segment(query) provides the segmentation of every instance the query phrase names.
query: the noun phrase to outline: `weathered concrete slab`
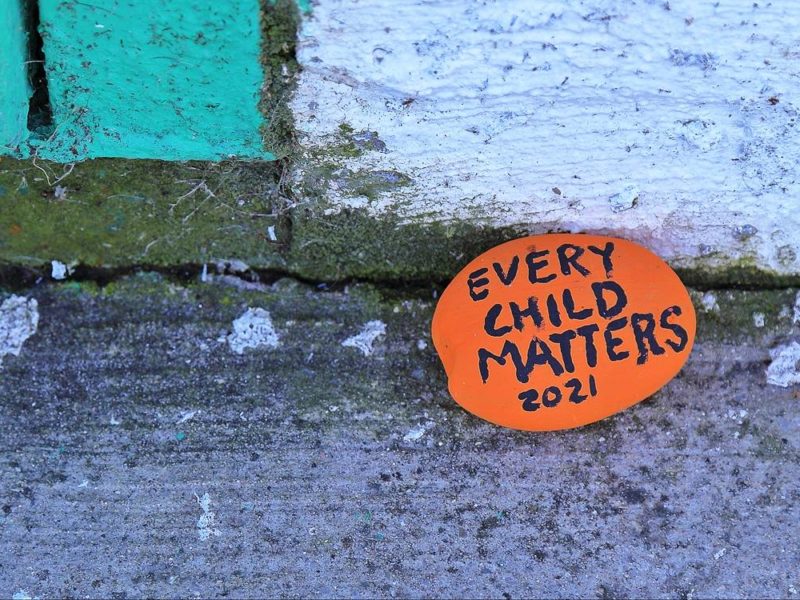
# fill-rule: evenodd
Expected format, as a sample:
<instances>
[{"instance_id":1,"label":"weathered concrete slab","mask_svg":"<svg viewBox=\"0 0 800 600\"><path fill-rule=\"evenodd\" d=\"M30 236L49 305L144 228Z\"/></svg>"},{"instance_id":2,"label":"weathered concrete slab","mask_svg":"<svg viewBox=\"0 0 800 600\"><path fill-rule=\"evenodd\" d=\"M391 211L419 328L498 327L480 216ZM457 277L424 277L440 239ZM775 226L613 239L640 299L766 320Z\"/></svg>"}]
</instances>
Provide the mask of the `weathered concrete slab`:
<instances>
[{"instance_id":1,"label":"weathered concrete slab","mask_svg":"<svg viewBox=\"0 0 800 600\"><path fill-rule=\"evenodd\" d=\"M800 274L800 223L793 198L799 194L796 53L794 24L800 21L800 5L793 3L754 3L749 0L705 4L687 1L582 3L570 1L493 3L457 0L432 3L419 0L319 0L303 24L297 51L302 70L292 105L306 160L298 164L296 181L313 181L331 211L353 208L404 222L511 226L528 232L579 231L613 234L642 243L678 267L696 269L749 266L784 274Z\"/></svg>"},{"instance_id":2,"label":"weathered concrete slab","mask_svg":"<svg viewBox=\"0 0 800 600\"><path fill-rule=\"evenodd\" d=\"M795 529L800 515L797 389L766 384L769 349L799 335L792 321L795 291L698 293L699 340L684 372L655 397L615 417L580 430L534 436L495 428L468 415L450 400L427 331L434 301L429 291L412 294L363 286L328 292L285 280L256 289L240 280L190 285L145 274L104 287L74 282L16 291L37 301L38 329L25 340L19 355L5 354L0 377L0 574L1 595L116 597L412 596L787 597L800 589L800 545ZM235 342L233 322L251 309L256 321L250 349ZM342 345L375 319L385 324L385 335Z\"/></svg>"}]
</instances>

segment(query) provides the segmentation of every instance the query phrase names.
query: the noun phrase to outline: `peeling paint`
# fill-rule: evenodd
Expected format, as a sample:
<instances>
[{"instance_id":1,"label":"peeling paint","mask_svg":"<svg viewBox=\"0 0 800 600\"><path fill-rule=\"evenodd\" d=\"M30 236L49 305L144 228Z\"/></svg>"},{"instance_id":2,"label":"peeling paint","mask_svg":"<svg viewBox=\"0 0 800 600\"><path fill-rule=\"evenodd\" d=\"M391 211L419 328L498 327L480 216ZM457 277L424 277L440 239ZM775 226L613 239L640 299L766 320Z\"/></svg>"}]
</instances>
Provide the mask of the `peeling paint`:
<instances>
[{"instance_id":1,"label":"peeling paint","mask_svg":"<svg viewBox=\"0 0 800 600\"><path fill-rule=\"evenodd\" d=\"M783 387L788 387L794 384L800 384L800 343L794 341L789 343L778 346L770 350L770 356L772 361L766 369L767 381L769 384Z\"/></svg>"},{"instance_id":2,"label":"peeling paint","mask_svg":"<svg viewBox=\"0 0 800 600\"><path fill-rule=\"evenodd\" d=\"M36 299L12 295L0 304L0 366L2 366L2 360L3 356L11 354L18 357L25 341L36 332L39 320L38 305Z\"/></svg>"},{"instance_id":3,"label":"peeling paint","mask_svg":"<svg viewBox=\"0 0 800 600\"><path fill-rule=\"evenodd\" d=\"M719 312L719 307L716 295L712 292L706 292L701 298L701 304L704 310L708 312Z\"/></svg>"},{"instance_id":4,"label":"peeling paint","mask_svg":"<svg viewBox=\"0 0 800 600\"><path fill-rule=\"evenodd\" d=\"M66 278L68 274L68 270L67 266L63 263L57 260L53 260L51 263L51 277L56 280L62 280Z\"/></svg>"},{"instance_id":5,"label":"peeling paint","mask_svg":"<svg viewBox=\"0 0 800 600\"><path fill-rule=\"evenodd\" d=\"M263 347L276 349L279 344L279 337L273 325L269 311L262 308L248 308L242 315L233 322L233 331L225 338L231 350L242 355L245 349Z\"/></svg>"},{"instance_id":6,"label":"peeling paint","mask_svg":"<svg viewBox=\"0 0 800 600\"><path fill-rule=\"evenodd\" d=\"M358 334L348 338L341 343L342 347L352 347L358 349L366 356L371 356L374 351L373 345L379 337L384 336L386 332L386 327L385 323L379 320L373 320L366 323Z\"/></svg>"},{"instance_id":7,"label":"peeling paint","mask_svg":"<svg viewBox=\"0 0 800 600\"><path fill-rule=\"evenodd\" d=\"M205 541L212 536L221 536L220 530L215 527L216 521L216 516L215 512L211 510L211 499L209 493L204 493L201 498L195 493L195 498L202 511L202 513L197 522L198 535L201 540Z\"/></svg>"},{"instance_id":8,"label":"peeling paint","mask_svg":"<svg viewBox=\"0 0 800 600\"><path fill-rule=\"evenodd\" d=\"M426 422L428 423L419 424L415 426L406 433L403 438L403 441L408 442L412 442L417 441L422 438L425 433L435 425L433 422Z\"/></svg>"},{"instance_id":9,"label":"peeling paint","mask_svg":"<svg viewBox=\"0 0 800 600\"><path fill-rule=\"evenodd\" d=\"M795 298L792 314L793 324L800 324L800 292L798 292Z\"/></svg>"}]
</instances>

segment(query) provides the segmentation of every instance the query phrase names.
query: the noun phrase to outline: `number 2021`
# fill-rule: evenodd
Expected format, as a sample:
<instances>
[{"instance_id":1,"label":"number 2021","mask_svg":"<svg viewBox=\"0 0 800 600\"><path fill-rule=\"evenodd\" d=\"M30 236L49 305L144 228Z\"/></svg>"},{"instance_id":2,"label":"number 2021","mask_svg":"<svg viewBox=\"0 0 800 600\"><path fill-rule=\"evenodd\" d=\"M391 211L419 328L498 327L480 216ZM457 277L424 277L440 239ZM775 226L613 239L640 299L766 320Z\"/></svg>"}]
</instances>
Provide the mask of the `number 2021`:
<instances>
[{"instance_id":1,"label":"number 2021","mask_svg":"<svg viewBox=\"0 0 800 600\"><path fill-rule=\"evenodd\" d=\"M597 395L597 390L594 376L590 375L588 379L588 394L583 393L584 384L579 378L573 378L564 383L564 390L558 386L550 386L544 389L540 396L539 392L535 389L529 389L519 394L518 397L522 402L522 409L529 412L536 411L542 406L546 408L555 408L566 397L568 401L579 405L589 397L593 397Z\"/></svg>"}]
</instances>

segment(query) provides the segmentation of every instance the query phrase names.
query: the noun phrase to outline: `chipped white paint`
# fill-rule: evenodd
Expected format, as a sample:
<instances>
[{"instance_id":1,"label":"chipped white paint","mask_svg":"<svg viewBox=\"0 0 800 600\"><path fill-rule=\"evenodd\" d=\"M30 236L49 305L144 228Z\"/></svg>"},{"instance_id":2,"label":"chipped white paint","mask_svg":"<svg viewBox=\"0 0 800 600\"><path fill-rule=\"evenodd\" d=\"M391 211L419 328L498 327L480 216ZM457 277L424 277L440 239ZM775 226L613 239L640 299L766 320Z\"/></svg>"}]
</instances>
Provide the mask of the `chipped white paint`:
<instances>
[{"instance_id":1,"label":"chipped white paint","mask_svg":"<svg viewBox=\"0 0 800 600\"><path fill-rule=\"evenodd\" d=\"M701 304L704 310L708 312L719 312L719 307L716 295L711 291L704 293L701 299Z\"/></svg>"},{"instance_id":2,"label":"chipped white paint","mask_svg":"<svg viewBox=\"0 0 800 600\"><path fill-rule=\"evenodd\" d=\"M767 383L782 387L787 387L794 384L800 384L800 343L795 341L778 346L770 350L770 356L772 361L766 369Z\"/></svg>"},{"instance_id":3,"label":"chipped white paint","mask_svg":"<svg viewBox=\"0 0 800 600\"><path fill-rule=\"evenodd\" d=\"M225 259L216 261L217 273L245 273L250 270L250 266L246 263L238 259Z\"/></svg>"},{"instance_id":4,"label":"chipped white paint","mask_svg":"<svg viewBox=\"0 0 800 600\"><path fill-rule=\"evenodd\" d=\"M434 426L434 422L429 422L422 424L418 424L408 431L403 437L403 441L408 442L412 442L417 441L422 438L425 433Z\"/></svg>"},{"instance_id":5,"label":"chipped white paint","mask_svg":"<svg viewBox=\"0 0 800 600\"><path fill-rule=\"evenodd\" d=\"M752 314L754 326L757 328L763 328L765 325L765 317L764 313L756 312Z\"/></svg>"},{"instance_id":6,"label":"chipped white paint","mask_svg":"<svg viewBox=\"0 0 800 600\"><path fill-rule=\"evenodd\" d=\"M610 0L598 3L565 0L486 2L482 0L318 0L302 27L298 55L303 68L293 106L302 145L308 150L309 165L333 160L342 167L327 181L331 210L362 206L374 214L393 212L408 221L457 220L515 226L534 233L551 229L612 233L637 241L679 266L728 264L743 257L782 273L800 273L800 215L795 200L800 194L800 126L796 126L800 84L796 28L791 25L800 22L800 2L719 2ZM388 183L401 172L413 180L409 185L385 189L369 199L347 177L361 170ZM353 137L376 134L359 157L343 158L333 149L345 122L354 129Z\"/></svg>"},{"instance_id":7,"label":"chipped white paint","mask_svg":"<svg viewBox=\"0 0 800 600\"><path fill-rule=\"evenodd\" d=\"M364 324L362 329L357 335L349 337L340 344L345 347L353 347L359 350L366 356L370 356L374 350L373 346L378 337L385 335L386 331L386 324L379 320L373 320Z\"/></svg>"},{"instance_id":8,"label":"chipped white paint","mask_svg":"<svg viewBox=\"0 0 800 600\"><path fill-rule=\"evenodd\" d=\"M19 590L12 595L12 600L38 600L38 598L30 595L27 591L23 590Z\"/></svg>"},{"instance_id":9,"label":"chipped white paint","mask_svg":"<svg viewBox=\"0 0 800 600\"><path fill-rule=\"evenodd\" d=\"M232 350L241 355L246 348L256 348L260 347L275 348L279 345L279 337L272 323L271 317L268 311L262 308L250 308L233 322L233 330L225 339Z\"/></svg>"},{"instance_id":10,"label":"chipped white paint","mask_svg":"<svg viewBox=\"0 0 800 600\"><path fill-rule=\"evenodd\" d=\"M796 295L794 304L793 309L793 323L800 324L800 290Z\"/></svg>"},{"instance_id":11,"label":"chipped white paint","mask_svg":"<svg viewBox=\"0 0 800 600\"><path fill-rule=\"evenodd\" d=\"M176 422L176 424L182 424L190 420L197 414L201 411L199 410L195 410L191 411L184 411L180 416Z\"/></svg>"},{"instance_id":12,"label":"chipped white paint","mask_svg":"<svg viewBox=\"0 0 800 600\"><path fill-rule=\"evenodd\" d=\"M18 356L25 341L36 332L39 320L38 304L35 299L13 295L4 300L0 308L0 366L2 366L2 357L8 354Z\"/></svg>"},{"instance_id":13,"label":"chipped white paint","mask_svg":"<svg viewBox=\"0 0 800 600\"><path fill-rule=\"evenodd\" d=\"M68 274L68 270L67 266L63 263L57 260L53 260L51 263L51 275L53 279L58 280L62 280L66 278Z\"/></svg>"},{"instance_id":14,"label":"chipped white paint","mask_svg":"<svg viewBox=\"0 0 800 600\"><path fill-rule=\"evenodd\" d=\"M212 536L218 536L222 533L215 527L216 516L214 512L210 510L211 500L208 493L204 493L201 498L195 493L195 498L201 509L202 513L197 522L198 534L201 540L205 541Z\"/></svg>"}]
</instances>

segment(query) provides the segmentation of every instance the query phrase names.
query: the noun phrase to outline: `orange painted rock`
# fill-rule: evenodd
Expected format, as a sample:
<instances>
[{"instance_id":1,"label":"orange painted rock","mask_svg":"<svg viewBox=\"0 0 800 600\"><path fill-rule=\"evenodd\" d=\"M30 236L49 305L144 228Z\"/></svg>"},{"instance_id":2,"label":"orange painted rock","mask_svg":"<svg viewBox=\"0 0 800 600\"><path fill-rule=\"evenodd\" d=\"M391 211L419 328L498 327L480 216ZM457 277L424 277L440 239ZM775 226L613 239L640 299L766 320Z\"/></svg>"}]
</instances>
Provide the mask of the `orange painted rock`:
<instances>
[{"instance_id":1,"label":"orange painted rock","mask_svg":"<svg viewBox=\"0 0 800 600\"><path fill-rule=\"evenodd\" d=\"M432 321L432 337L448 377L448 387L455 400L469 412L498 425L533 431L566 429L592 423L624 409L650 396L676 375L689 356L695 334L696 316L687 290L669 266L647 249L626 240L592 235L553 234L528 237L501 244L473 260L454 279L442 294Z\"/></svg>"}]
</instances>

